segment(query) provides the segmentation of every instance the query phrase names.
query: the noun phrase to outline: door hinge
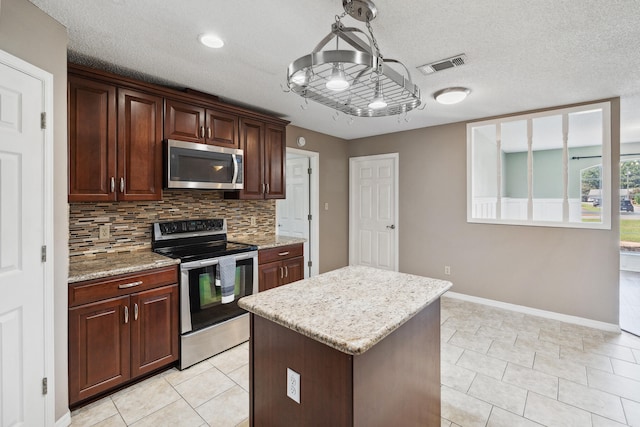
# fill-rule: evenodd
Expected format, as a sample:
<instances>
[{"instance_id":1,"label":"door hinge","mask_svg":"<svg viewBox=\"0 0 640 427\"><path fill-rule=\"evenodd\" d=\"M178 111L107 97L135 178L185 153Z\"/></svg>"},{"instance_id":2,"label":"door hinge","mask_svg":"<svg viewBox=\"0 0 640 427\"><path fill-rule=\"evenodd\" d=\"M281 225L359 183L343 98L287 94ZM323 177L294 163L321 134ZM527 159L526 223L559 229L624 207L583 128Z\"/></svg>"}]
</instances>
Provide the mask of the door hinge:
<instances>
[{"instance_id":1,"label":"door hinge","mask_svg":"<svg viewBox=\"0 0 640 427\"><path fill-rule=\"evenodd\" d=\"M310 214L308 214L308 221L311 221L312 219L312 215Z\"/></svg>"},{"instance_id":2,"label":"door hinge","mask_svg":"<svg viewBox=\"0 0 640 427\"><path fill-rule=\"evenodd\" d=\"M307 267L312 267L312 261L308 261L307 265L309 266Z\"/></svg>"},{"instance_id":3,"label":"door hinge","mask_svg":"<svg viewBox=\"0 0 640 427\"><path fill-rule=\"evenodd\" d=\"M48 381L47 377L44 377L42 380L42 394L45 395L48 393Z\"/></svg>"},{"instance_id":4,"label":"door hinge","mask_svg":"<svg viewBox=\"0 0 640 427\"><path fill-rule=\"evenodd\" d=\"M308 168L308 174L311 175L312 173L312 168Z\"/></svg>"},{"instance_id":5,"label":"door hinge","mask_svg":"<svg viewBox=\"0 0 640 427\"><path fill-rule=\"evenodd\" d=\"M41 115L41 129L46 129L46 112L42 112Z\"/></svg>"},{"instance_id":6,"label":"door hinge","mask_svg":"<svg viewBox=\"0 0 640 427\"><path fill-rule=\"evenodd\" d=\"M47 249L46 245L43 245L41 248L41 262L46 262L47 260Z\"/></svg>"}]
</instances>

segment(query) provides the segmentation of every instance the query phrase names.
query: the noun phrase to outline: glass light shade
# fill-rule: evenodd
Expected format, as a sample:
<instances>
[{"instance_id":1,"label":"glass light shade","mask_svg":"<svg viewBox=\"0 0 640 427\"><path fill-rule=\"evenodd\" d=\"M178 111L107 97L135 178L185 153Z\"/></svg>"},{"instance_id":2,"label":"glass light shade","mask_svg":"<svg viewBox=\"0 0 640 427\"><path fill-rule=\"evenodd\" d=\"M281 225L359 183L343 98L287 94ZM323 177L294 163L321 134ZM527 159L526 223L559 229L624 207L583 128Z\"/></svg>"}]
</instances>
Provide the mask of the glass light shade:
<instances>
[{"instance_id":1,"label":"glass light shade","mask_svg":"<svg viewBox=\"0 0 640 427\"><path fill-rule=\"evenodd\" d=\"M387 107L387 103L386 102L382 96L381 96L374 98L368 105L369 108L376 109L381 109Z\"/></svg>"},{"instance_id":2,"label":"glass light shade","mask_svg":"<svg viewBox=\"0 0 640 427\"><path fill-rule=\"evenodd\" d=\"M332 74L330 78L326 84L326 88L333 91L342 91L347 89L350 85L346 78L341 64L334 64Z\"/></svg>"},{"instance_id":3,"label":"glass light shade","mask_svg":"<svg viewBox=\"0 0 640 427\"><path fill-rule=\"evenodd\" d=\"M470 91L469 89L460 87L450 88L444 89L434 93L434 97L437 102L443 104L447 105L454 104L458 103L462 101L466 98Z\"/></svg>"}]
</instances>

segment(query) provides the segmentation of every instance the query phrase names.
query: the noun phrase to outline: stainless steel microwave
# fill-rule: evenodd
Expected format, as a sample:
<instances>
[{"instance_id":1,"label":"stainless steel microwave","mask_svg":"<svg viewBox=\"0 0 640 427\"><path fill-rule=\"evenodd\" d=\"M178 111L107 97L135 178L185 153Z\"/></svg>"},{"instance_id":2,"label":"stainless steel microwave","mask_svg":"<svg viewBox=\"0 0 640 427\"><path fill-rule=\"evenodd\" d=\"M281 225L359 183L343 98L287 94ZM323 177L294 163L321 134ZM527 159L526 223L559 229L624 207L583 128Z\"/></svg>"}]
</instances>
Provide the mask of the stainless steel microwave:
<instances>
[{"instance_id":1,"label":"stainless steel microwave","mask_svg":"<svg viewBox=\"0 0 640 427\"><path fill-rule=\"evenodd\" d=\"M228 190L243 189L244 176L243 169L243 150L169 139L164 141L165 177L164 183L166 188L209 189L223 189Z\"/></svg>"}]
</instances>

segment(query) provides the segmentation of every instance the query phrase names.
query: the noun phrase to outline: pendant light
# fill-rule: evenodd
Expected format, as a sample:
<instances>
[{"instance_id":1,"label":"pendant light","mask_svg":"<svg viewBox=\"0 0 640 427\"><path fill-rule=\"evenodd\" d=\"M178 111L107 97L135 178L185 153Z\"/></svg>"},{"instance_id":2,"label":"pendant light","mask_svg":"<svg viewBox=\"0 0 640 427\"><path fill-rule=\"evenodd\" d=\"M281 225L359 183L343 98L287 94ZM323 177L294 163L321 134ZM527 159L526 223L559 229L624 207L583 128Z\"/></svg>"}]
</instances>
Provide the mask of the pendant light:
<instances>
[{"instance_id":1,"label":"pendant light","mask_svg":"<svg viewBox=\"0 0 640 427\"><path fill-rule=\"evenodd\" d=\"M324 37L310 54L301 57L291 63L287 70L287 83L289 90L308 100L312 100L349 115L364 117L373 117L403 114L421 105L420 90L412 81L408 68L402 62L392 59L384 58L379 49L371 24L377 14L377 8L371 0L342 0L344 12L336 17L329 34ZM341 20L348 15L366 24L367 33L357 28L344 26ZM335 38L336 48L329 51L326 47ZM342 46L338 46L339 41L343 41Z\"/></svg>"}]
</instances>

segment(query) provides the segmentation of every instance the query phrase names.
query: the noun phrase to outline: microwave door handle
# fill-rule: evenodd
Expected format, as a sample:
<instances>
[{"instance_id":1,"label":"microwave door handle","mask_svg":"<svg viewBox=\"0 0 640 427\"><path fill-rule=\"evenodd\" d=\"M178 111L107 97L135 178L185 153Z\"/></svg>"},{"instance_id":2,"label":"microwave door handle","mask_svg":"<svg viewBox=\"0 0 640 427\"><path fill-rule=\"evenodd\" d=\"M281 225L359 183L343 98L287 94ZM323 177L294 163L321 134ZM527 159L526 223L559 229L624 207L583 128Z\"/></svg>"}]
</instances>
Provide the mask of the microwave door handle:
<instances>
[{"instance_id":1,"label":"microwave door handle","mask_svg":"<svg viewBox=\"0 0 640 427\"><path fill-rule=\"evenodd\" d=\"M234 167L233 175L232 179L232 183L235 184L237 180L239 167L236 154L233 154L231 155Z\"/></svg>"}]
</instances>

